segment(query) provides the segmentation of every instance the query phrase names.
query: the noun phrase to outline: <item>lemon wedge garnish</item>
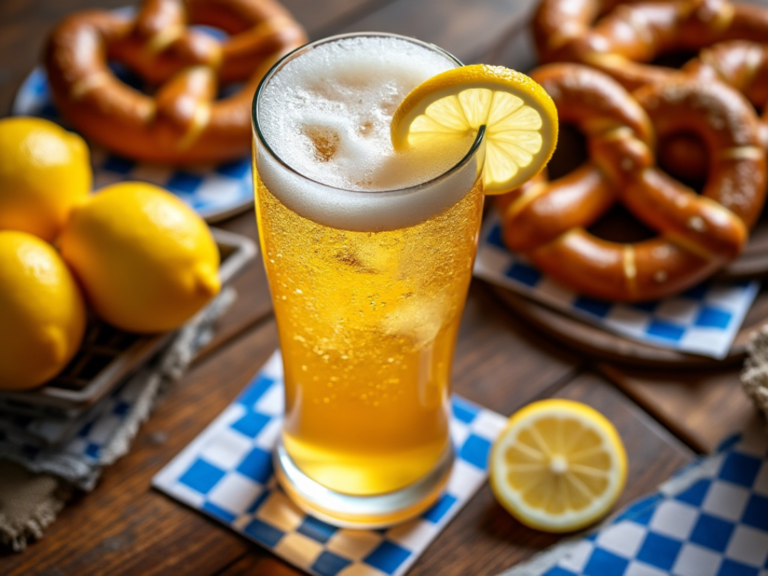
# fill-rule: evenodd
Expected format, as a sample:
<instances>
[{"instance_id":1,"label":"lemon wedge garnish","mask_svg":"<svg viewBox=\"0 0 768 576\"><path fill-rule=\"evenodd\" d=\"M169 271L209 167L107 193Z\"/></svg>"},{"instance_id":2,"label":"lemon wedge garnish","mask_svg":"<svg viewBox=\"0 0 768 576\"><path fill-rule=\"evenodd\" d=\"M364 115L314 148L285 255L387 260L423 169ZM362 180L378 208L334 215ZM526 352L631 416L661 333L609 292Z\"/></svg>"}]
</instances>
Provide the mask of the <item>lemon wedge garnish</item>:
<instances>
[{"instance_id":1,"label":"lemon wedge garnish","mask_svg":"<svg viewBox=\"0 0 768 576\"><path fill-rule=\"evenodd\" d=\"M394 149L400 151L412 146L427 146L436 140L455 139L465 140L468 134L476 134L481 126L485 126L485 163L483 173L484 192L488 194L500 194L515 189L540 172L549 160L556 146L558 131L557 111L552 100L542 87L526 75L503 67L483 65L470 65L449 70L426 80L407 95L395 112L391 126L391 136Z\"/></svg>"},{"instance_id":2,"label":"lemon wedge garnish","mask_svg":"<svg viewBox=\"0 0 768 576\"><path fill-rule=\"evenodd\" d=\"M549 532L571 532L588 526L607 514L619 496L625 483L627 463L624 447L616 429L602 414L583 404L569 400L551 399L533 403L514 414L493 447L490 458L490 475L491 487L499 502L518 520L529 527Z\"/></svg>"}]
</instances>

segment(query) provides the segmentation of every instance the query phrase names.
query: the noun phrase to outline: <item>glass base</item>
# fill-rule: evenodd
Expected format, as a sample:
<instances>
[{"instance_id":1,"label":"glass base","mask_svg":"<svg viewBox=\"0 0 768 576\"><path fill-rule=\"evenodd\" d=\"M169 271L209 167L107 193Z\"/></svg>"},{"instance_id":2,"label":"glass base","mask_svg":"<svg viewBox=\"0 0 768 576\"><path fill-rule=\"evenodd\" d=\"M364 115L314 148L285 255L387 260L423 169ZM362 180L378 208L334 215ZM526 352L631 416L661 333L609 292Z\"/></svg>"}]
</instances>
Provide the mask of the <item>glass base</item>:
<instances>
[{"instance_id":1,"label":"glass base","mask_svg":"<svg viewBox=\"0 0 768 576\"><path fill-rule=\"evenodd\" d=\"M276 476L281 486L299 508L323 521L333 525L345 528L372 529L390 526L415 517L427 510L438 498L447 481L453 466L454 454L450 444L432 471L416 482L396 491L382 494L366 496L343 494L329 489L308 477L297 467L286 451L280 439L274 453L274 467Z\"/></svg>"}]
</instances>

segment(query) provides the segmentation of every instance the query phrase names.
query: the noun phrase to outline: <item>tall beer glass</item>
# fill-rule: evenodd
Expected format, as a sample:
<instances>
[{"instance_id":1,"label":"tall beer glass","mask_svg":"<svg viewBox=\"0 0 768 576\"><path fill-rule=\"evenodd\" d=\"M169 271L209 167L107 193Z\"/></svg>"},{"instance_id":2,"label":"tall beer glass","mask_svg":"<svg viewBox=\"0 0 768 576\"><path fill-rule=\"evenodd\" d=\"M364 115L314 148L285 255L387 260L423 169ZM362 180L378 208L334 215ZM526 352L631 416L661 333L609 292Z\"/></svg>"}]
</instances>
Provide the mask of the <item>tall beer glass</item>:
<instances>
[{"instance_id":1,"label":"tall beer glass","mask_svg":"<svg viewBox=\"0 0 768 576\"><path fill-rule=\"evenodd\" d=\"M275 457L276 474L284 489L301 508L329 522L342 526L367 527L389 525L420 513L435 501L449 474L453 459L449 430L449 395L452 358L476 250L483 203L481 134L447 151L433 150L422 157L401 162L388 145L390 115L408 91L437 72L459 66L460 62L437 47L399 36L369 33L328 38L300 48L276 64L260 85L253 103L255 200L260 240L277 322L285 376L285 421ZM336 163L327 179L321 172ZM333 179L349 176L347 186Z\"/></svg>"}]
</instances>

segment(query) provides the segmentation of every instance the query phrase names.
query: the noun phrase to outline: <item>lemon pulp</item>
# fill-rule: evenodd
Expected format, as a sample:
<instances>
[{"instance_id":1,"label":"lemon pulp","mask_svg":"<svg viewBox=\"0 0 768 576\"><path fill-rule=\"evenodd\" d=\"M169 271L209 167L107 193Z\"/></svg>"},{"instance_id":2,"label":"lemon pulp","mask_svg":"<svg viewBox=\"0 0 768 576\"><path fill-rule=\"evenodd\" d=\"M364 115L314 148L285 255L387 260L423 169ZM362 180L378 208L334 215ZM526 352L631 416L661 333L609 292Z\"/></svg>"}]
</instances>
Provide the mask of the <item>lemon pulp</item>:
<instances>
[{"instance_id":1,"label":"lemon pulp","mask_svg":"<svg viewBox=\"0 0 768 576\"><path fill-rule=\"evenodd\" d=\"M507 427L497 440L492 451L490 468L491 484L497 499L521 522L533 528L553 532L568 532L588 526L606 514L621 493L626 478L626 454L620 438L614 427L602 414L583 404L567 400L553 399L534 403L521 410L511 418Z\"/></svg>"},{"instance_id":2,"label":"lemon pulp","mask_svg":"<svg viewBox=\"0 0 768 576\"><path fill-rule=\"evenodd\" d=\"M449 70L435 76L424 82L407 95L395 112L391 126L391 136L395 150L404 150L411 146L423 146L451 139L463 139L485 126L485 160L483 174L484 191L488 194L500 194L515 189L540 172L551 157L557 142L558 126L557 112L552 100L542 87L525 75L503 67L483 65L472 65Z\"/></svg>"}]
</instances>

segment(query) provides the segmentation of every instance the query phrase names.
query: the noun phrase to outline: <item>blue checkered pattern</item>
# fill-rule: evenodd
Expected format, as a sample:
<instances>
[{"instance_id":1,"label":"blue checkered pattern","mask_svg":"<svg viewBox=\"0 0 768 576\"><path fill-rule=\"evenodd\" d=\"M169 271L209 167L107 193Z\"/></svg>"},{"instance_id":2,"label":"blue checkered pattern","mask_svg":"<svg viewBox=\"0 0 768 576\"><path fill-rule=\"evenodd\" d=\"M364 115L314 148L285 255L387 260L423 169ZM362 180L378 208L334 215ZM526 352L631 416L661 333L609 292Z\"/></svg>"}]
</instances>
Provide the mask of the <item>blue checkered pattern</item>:
<instances>
[{"instance_id":1,"label":"blue checkered pattern","mask_svg":"<svg viewBox=\"0 0 768 576\"><path fill-rule=\"evenodd\" d=\"M630 305L603 301L580 295L562 286L540 272L528 260L508 250L503 242L498 218L494 213L484 227L474 270L476 276L495 284L523 294L533 299L617 333L641 342L721 359L726 356L743 320L759 289L759 282L723 283L704 283L677 296L658 301Z\"/></svg>"},{"instance_id":2,"label":"blue checkered pattern","mask_svg":"<svg viewBox=\"0 0 768 576\"><path fill-rule=\"evenodd\" d=\"M147 384L146 373L142 372L114 391L98 405L98 409L85 414L75 422L41 417L15 416L2 416L4 425L0 427L0 455L8 457L22 456L28 459L57 457L74 462L79 461L89 464L104 464L103 449L110 444L142 396Z\"/></svg>"},{"instance_id":3,"label":"blue checkered pattern","mask_svg":"<svg viewBox=\"0 0 768 576\"><path fill-rule=\"evenodd\" d=\"M570 542L551 551L543 561L535 559L538 574L550 576L658 576L669 574L680 576L768 576L768 437L762 429L725 441L718 453L687 468L661 488L659 492L634 503L609 524L576 543ZM520 565L503 576L519 576L531 574L530 565Z\"/></svg>"},{"instance_id":4,"label":"blue checkered pattern","mask_svg":"<svg viewBox=\"0 0 768 576\"><path fill-rule=\"evenodd\" d=\"M452 438L458 454L446 491L432 508L416 519L386 530L349 530L334 527L300 511L278 487L273 475L271 453L280 432L283 409L282 364L279 353L275 354L235 401L199 436L154 478L153 485L194 508L202 511L277 554L300 569L321 576L378 576L403 574L485 481L488 454L493 441L506 424L506 418L457 397L453 398Z\"/></svg>"},{"instance_id":5,"label":"blue checkered pattern","mask_svg":"<svg viewBox=\"0 0 768 576\"><path fill-rule=\"evenodd\" d=\"M129 180L145 181L163 187L176 195L209 221L214 221L250 207L253 201L252 175L250 157L217 166L199 166L183 169L137 162L114 155L99 147L92 144L91 152L94 175L94 188L98 189L113 183ZM17 93L12 109L12 114L38 116L66 125L59 115L53 104L45 72L42 68L37 68L27 78ZM127 69L116 66L113 71L130 85L138 86L139 82Z\"/></svg>"}]
</instances>

